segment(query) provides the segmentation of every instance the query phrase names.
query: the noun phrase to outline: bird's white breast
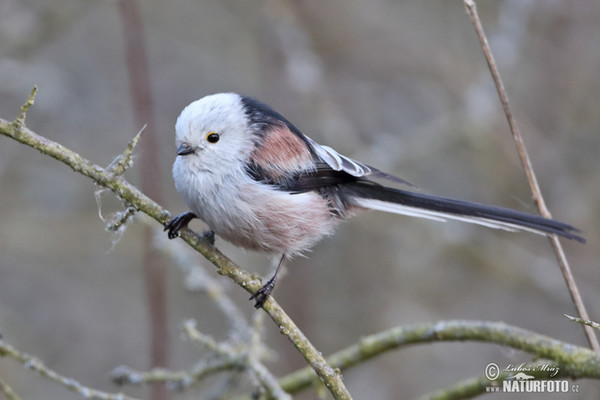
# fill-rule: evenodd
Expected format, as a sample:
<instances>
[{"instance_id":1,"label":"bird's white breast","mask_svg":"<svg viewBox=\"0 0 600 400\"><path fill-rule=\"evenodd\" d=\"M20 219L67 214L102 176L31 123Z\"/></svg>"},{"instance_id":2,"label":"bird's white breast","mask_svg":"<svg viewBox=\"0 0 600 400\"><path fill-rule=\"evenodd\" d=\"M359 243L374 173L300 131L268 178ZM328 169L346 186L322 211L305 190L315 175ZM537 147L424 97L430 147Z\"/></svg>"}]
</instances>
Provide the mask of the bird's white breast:
<instances>
[{"instance_id":1,"label":"bird's white breast","mask_svg":"<svg viewBox=\"0 0 600 400\"><path fill-rule=\"evenodd\" d=\"M235 245L250 249L284 253L290 256L306 250L324 236L332 233L339 220L329 209L327 202L318 193L312 192L293 194L278 190L271 186L253 180L243 171L230 171L223 173L192 167L193 159L186 157L178 157L173 167L173 172L177 190L191 210L199 217L206 222L215 233Z\"/></svg>"}]
</instances>

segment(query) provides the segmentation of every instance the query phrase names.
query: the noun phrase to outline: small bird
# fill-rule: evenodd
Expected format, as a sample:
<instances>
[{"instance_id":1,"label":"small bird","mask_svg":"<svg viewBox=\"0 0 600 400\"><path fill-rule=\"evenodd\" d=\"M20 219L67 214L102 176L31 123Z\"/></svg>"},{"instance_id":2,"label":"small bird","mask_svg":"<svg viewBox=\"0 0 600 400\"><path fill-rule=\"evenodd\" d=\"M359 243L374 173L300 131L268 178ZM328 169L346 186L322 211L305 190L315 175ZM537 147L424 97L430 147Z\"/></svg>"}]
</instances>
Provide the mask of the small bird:
<instances>
[{"instance_id":1,"label":"small bird","mask_svg":"<svg viewBox=\"0 0 600 400\"><path fill-rule=\"evenodd\" d=\"M340 154L330 147L321 145L302 133L279 113L260 101L234 93L218 93L201 98L185 107L175 123L177 156L173 166L174 185L191 211L179 215L166 224L165 229L171 239L178 237L178 231L194 218L200 218L219 236L237 246L281 255L274 274L250 299L254 299L256 308L262 307L274 288L278 273L285 260L306 251L324 236L330 235L341 221L368 210L376 210L442 221L452 219L512 231L528 231L543 235L554 234L584 243L577 229L565 223L514 210L387 187L372 180L377 178L412 187L407 181Z\"/></svg>"}]
</instances>

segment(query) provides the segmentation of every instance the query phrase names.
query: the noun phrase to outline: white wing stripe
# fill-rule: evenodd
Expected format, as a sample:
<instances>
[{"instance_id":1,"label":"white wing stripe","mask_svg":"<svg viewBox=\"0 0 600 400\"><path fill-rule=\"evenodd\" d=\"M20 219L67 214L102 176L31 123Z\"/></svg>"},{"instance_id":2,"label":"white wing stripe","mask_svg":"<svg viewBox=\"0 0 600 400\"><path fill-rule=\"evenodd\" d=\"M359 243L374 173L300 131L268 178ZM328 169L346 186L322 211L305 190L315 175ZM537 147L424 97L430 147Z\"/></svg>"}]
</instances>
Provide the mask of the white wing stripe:
<instances>
[{"instance_id":1,"label":"white wing stripe","mask_svg":"<svg viewBox=\"0 0 600 400\"><path fill-rule=\"evenodd\" d=\"M423 209L377 200L360 198L356 199L356 203L360 206L375 210L410 216L424 218L444 222L448 219L456 220L485 226L492 228L515 232L516 231L527 231L546 236L548 233L536 229L511 223L491 220L490 219L451 214Z\"/></svg>"},{"instance_id":2,"label":"white wing stripe","mask_svg":"<svg viewBox=\"0 0 600 400\"><path fill-rule=\"evenodd\" d=\"M310 143L317 154L324 161L333 169L337 171L343 170L354 176L359 177L370 175L373 171L367 166L357 161L342 155L337 152L332 148L328 146L318 144L313 140L307 137Z\"/></svg>"}]
</instances>

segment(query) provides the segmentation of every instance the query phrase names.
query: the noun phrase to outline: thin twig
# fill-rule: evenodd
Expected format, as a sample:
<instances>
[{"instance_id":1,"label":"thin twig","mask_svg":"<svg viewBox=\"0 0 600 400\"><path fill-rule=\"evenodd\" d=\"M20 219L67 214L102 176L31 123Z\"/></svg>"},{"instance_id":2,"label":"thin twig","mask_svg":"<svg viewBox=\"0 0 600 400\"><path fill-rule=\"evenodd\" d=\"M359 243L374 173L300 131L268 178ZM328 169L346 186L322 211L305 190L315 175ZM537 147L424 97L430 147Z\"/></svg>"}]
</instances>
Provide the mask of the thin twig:
<instances>
[{"instance_id":1,"label":"thin twig","mask_svg":"<svg viewBox=\"0 0 600 400\"><path fill-rule=\"evenodd\" d=\"M21 400L20 398L9 385L0 378L0 393L3 393L6 397L7 400Z\"/></svg>"},{"instance_id":2,"label":"thin twig","mask_svg":"<svg viewBox=\"0 0 600 400\"><path fill-rule=\"evenodd\" d=\"M200 381L209 375L228 370L242 370L248 372L270 399L285 399L290 397L279 386L277 380L260 361L266 352L260 338L260 323L255 322L251 328L241 311L227 294L220 282L208 273L195 259L193 250L180 241L168 240L162 230L155 229L154 240L155 246L176 263L184 274L187 287L191 290L196 290L207 293L230 323L230 339L222 343L197 331L195 322L191 320L184 322L183 330L187 338L199 342L221 357L201 361L191 369L182 371L168 371L160 368L147 372L141 372L122 366L115 369L111 375L118 384L128 383L145 384L156 382L167 382L167 387L174 390L181 390ZM265 313L255 313L255 319L262 321ZM150 224L152 220L144 218L143 222Z\"/></svg>"},{"instance_id":3,"label":"thin twig","mask_svg":"<svg viewBox=\"0 0 600 400\"><path fill-rule=\"evenodd\" d=\"M189 320L184 323L184 332L189 339L195 341L228 358L235 359L239 359L241 355L244 360L244 366L248 367L253 374L263 387L267 390L269 398L287 400L292 399L287 393L283 391L275 377L257 360L249 356L246 349L242 355L229 345L217 342L209 336L203 334L197 330L195 321Z\"/></svg>"},{"instance_id":4,"label":"thin twig","mask_svg":"<svg viewBox=\"0 0 600 400\"><path fill-rule=\"evenodd\" d=\"M123 175L125 171L133 165L133 152L139 141L143 132L146 129L147 125L144 125L138 132L134 137L128 144L124 152L113 159L113 161L108 165L106 169L116 175Z\"/></svg>"},{"instance_id":5,"label":"thin twig","mask_svg":"<svg viewBox=\"0 0 600 400\"><path fill-rule=\"evenodd\" d=\"M218 279L201 265L196 258L197 254L188 246L181 241L169 240L162 229L155 229L153 237L153 242L156 248L174 262L185 275L185 282L187 290L196 291L201 291L207 294L219 309L227 320L230 327L230 335L232 339L239 341L247 340L246 336L249 336L252 329L240 309L226 293L225 289ZM145 217L144 222L154 223Z\"/></svg>"},{"instance_id":6,"label":"thin twig","mask_svg":"<svg viewBox=\"0 0 600 400\"><path fill-rule=\"evenodd\" d=\"M13 124L16 129L20 129L25 127L25 122L27 113L29 109L34 103L35 99L38 89L37 85L35 85L30 93L28 98L25 103L21 106L19 114L13 123Z\"/></svg>"},{"instance_id":7,"label":"thin twig","mask_svg":"<svg viewBox=\"0 0 600 400\"><path fill-rule=\"evenodd\" d=\"M484 374L479 376L463 380L443 389L440 389L420 397L418 400L462 400L472 398L488 392L495 387L505 380L513 377L515 373L510 371L499 371L498 375L493 381ZM556 366L553 363L546 360L539 360L535 362L519 365L520 369L527 371L527 374L533 376L538 379L546 380L564 378L560 373L551 377L546 369Z\"/></svg>"},{"instance_id":8,"label":"thin twig","mask_svg":"<svg viewBox=\"0 0 600 400\"><path fill-rule=\"evenodd\" d=\"M586 320L579 318L570 316L566 314L563 315L573 322L575 322L589 326L597 330L600 330L600 323L595 322L590 320Z\"/></svg>"},{"instance_id":9,"label":"thin twig","mask_svg":"<svg viewBox=\"0 0 600 400\"><path fill-rule=\"evenodd\" d=\"M28 354L20 352L15 348L0 339L0 356L8 357L24 365L28 369L32 370L49 379L60 384L65 387L79 394L86 399L109 400L136 400L122 393L113 394L100 391L84 386L75 380L61 375L45 366L39 359Z\"/></svg>"},{"instance_id":10,"label":"thin twig","mask_svg":"<svg viewBox=\"0 0 600 400\"><path fill-rule=\"evenodd\" d=\"M427 394L418 398L418 400L450 400L461 399L461 400L473 398L481 394L485 393L487 388L491 387L491 382L484 375L463 380L453 384L449 387Z\"/></svg>"},{"instance_id":11,"label":"thin twig","mask_svg":"<svg viewBox=\"0 0 600 400\"><path fill-rule=\"evenodd\" d=\"M546 205L521 133L511 110L507 93L503 83L478 14L474 0L464 0L465 7L474 27L480 42L504 111L521 163L526 175L536 205L541 215L547 218L552 218ZM564 251L557 235L550 235L549 239L575 307L580 317L584 320L590 320ZM588 326L583 326L585 333L592 350L600 351L600 345L593 329Z\"/></svg>"},{"instance_id":12,"label":"thin twig","mask_svg":"<svg viewBox=\"0 0 600 400\"><path fill-rule=\"evenodd\" d=\"M115 384L122 385L145 385L157 383L166 384L169 389L175 391L181 391L201 381L206 377L225 371L233 371L243 369L243 362L239 359L228 359L217 358L200 361L189 370L172 371L161 368L156 368L149 371L138 371L126 366L120 366L114 369L110 375L111 379Z\"/></svg>"},{"instance_id":13,"label":"thin twig","mask_svg":"<svg viewBox=\"0 0 600 400\"><path fill-rule=\"evenodd\" d=\"M276 379L261 362L251 357L250 348L246 346L240 346L236 343L220 342L210 336L198 331L195 320L188 320L183 323L183 332L190 341L197 343L213 352L218 357L212 357L197 363L192 369L180 371L169 371L162 369L154 369L148 372L140 372L125 366L118 367L111 374L113 381L118 384L132 384L167 383L167 387L174 390L182 390L200 381L210 375L225 371L246 371L257 380L269 399L290 400L290 395L283 391Z\"/></svg>"}]
</instances>

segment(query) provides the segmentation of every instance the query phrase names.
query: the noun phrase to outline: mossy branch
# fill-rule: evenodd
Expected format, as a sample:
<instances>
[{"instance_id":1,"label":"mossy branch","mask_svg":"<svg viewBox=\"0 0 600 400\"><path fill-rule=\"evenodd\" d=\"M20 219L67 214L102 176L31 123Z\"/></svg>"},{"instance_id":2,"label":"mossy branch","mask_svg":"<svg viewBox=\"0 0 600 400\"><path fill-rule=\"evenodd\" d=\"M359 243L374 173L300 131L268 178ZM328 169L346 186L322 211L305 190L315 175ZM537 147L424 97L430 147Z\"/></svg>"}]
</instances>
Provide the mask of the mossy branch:
<instances>
[{"instance_id":1,"label":"mossy branch","mask_svg":"<svg viewBox=\"0 0 600 400\"><path fill-rule=\"evenodd\" d=\"M21 399L13 390L9 385L0 378L0 393L4 394L7 400L21 400Z\"/></svg>"},{"instance_id":2,"label":"mossy branch","mask_svg":"<svg viewBox=\"0 0 600 400\"><path fill-rule=\"evenodd\" d=\"M108 168L100 167L64 146L39 135L25 126L26 113L33 102L38 88L34 88L25 105L21 108L21 112L13 123L0 118L0 133L33 148L66 164L75 171L92 179L97 185L109 189L118 197L138 211L145 213L163 225L170 219L170 213L124 179L121 175L128 163L117 162L118 168L113 164ZM262 308L278 326L282 334L288 338L318 375L335 399L350 399L351 397L344 385L338 371L330 367L320 353L311 343L274 299L270 297ZM186 228L181 230L181 238L215 265L219 274L226 276L252 294L262 286L259 278L240 268L210 243L209 239ZM127 160L132 149L130 145L121 159Z\"/></svg>"},{"instance_id":3,"label":"mossy branch","mask_svg":"<svg viewBox=\"0 0 600 400\"><path fill-rule=\"evenodd\" d=\"M60 384L73 391L79 394L86 399L103 400L135 400L134 398L127 396L122 393L113 394L100 391L84 386L74 379L63 376L45 366L43 362L35 357L17 350L17 349L0 339L0 357L7 357L23 364L28 369L32 370L49 379ZM10 399L19 399L5 383L0 381L0 388L5 395Z\"/></svg>"},{"instance_id":4,"label":"mossy branch","mask_svg":"<svg viewBox=\"0 0 600 400\"><path fill-rule=\"evenodd\" d=\"M363 338L359 342L328 357L328 362L332 367L344 370L391 350L401 348L408 345L450 341L474 341L498 344L529 353L535 357L554 362L560 369L560 376L574 379L585 378L600 379L600 354L586 348L577 346L500 322L468 321L442 321L437 323L402 326L394 328ZM307 367L280 379L280 386L289 393L297 393L315 382L314 373ZM478 383L469 382L469 385L482 386Z\"/></svg>"},{"instance_id":5,"label":"mossy branch","mask_svg":"<svg viewBox=\"0 0 600 400\"><path fill-rule=\"evenodd\" d=\"M435 391L418 398L418 400L453 400L473 398L481 394L492 392L490 389L500 386L502 381L513 378L514 372L504 370L498 373L496 379L492 381L483 374L479 376L463 380L443 389ZM534 376L537 379L544 380L564 378L561 373L550 377L547 368L552 367L556 367L556 365L546 360L540 360L534 362L526 363L519 366L522 370L526 370L528 375Z\"/></svg>"}]
</instances>

